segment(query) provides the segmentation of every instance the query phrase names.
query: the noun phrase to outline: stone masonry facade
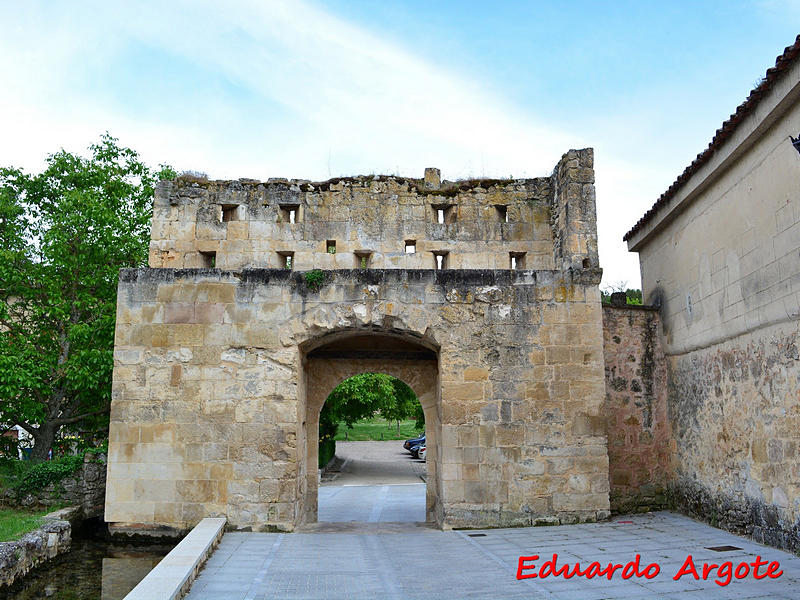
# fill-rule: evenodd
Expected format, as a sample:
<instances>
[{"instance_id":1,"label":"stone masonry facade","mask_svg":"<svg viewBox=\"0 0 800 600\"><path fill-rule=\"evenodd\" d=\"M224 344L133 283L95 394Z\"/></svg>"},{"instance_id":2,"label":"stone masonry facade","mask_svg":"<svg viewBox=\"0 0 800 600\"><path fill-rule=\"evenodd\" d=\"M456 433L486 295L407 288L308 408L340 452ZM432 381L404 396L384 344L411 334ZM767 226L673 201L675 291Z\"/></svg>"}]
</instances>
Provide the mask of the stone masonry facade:
<instances>
[{"instance_id":1,"label":"stone masonry facade","mask_svg":"<svg viewBox=\"0 0 800 600\"><path fill-rule=\"evenodd\" d=\"M667 364L660 344L660 321L657 310L653 307L630 305L615 303L612 295L612 304L603 306L603 325L606 391L604 411L608 443L611 510L616 513L642 512L667 508L669 504L668 489L674 445L667 413Z\"/></svg>"},{"instance_id":2,"label":"stone masonry facade","mask_svg":"<svg viewBox=\"0 0 800 600\"><path fill-rule=\"evenodd\" d=\"M226 516L231 527L285 531L316 520L318 416L325 399L336 384L355 373L380 371L398 376L414 389L425 411L428 438L427 520L441 527L481 527L592 521L609 516L609 468L604 414L605 384L594 197L593 151L589 149L565 153L550 178L441 182L438 170L427 169L424 178L360 177L317 183L294 180L212 182L190 178L161 183L156 192L149 268L122 270L119 285L105 519L115 528L184 530L207 516Z\"/></svg>"},{"instance_id":3,"label":"stone masonry facade","mask_svg":"<svg viewBox=\"0 0 800 600\"><path fill-rule=\"evenodd\" d=\"M791 139L800 131L800 36L765 73L765 77L722 126L705 149L625 237L631 250L639 253L644 301L659 306L663 349L667 363L667 415L674 441L669 486L675 506L694 516L776 546L800 552L800 272L800 156Z\"/></svg>"}]
</instances>

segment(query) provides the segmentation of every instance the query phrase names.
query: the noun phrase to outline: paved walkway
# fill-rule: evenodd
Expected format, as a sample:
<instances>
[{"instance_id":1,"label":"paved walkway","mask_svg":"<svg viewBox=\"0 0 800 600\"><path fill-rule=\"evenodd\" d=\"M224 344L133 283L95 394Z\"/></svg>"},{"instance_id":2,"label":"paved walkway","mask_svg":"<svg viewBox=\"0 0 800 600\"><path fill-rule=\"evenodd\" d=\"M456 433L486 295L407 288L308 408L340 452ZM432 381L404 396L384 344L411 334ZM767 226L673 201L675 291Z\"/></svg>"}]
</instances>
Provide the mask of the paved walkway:
<instances>
[{"instance_id":1,"label":"paved walkway","mask_svg":"<svg viewBox=\"0 0 800 600\"><path fill-rule=\"evenodd\" d=\"M426 463L413 457L402 447L403 441L358 441L354 442L336 442L336 456L345 461L338 476L332 479L327 478L323 482L323 486L394 484L412 484L424 481L426 473Z\"/></svg>"},{"instance_id":2,"label":"paved walkway","mask_svg":"<svg viewBox=\"0 0 800 600\"><path fill-rule=\"evenodd\" d=\"M318 522L357 522L370 523L403 522L409 523L425 521L426 488L424 483L380 485L371 486L357 485L319 487Z\"/></svg>"},{"instance_id":3,"label":"paved walkway","mask_svg":"<svg viewBox=\"0 0 800 600\"><path fill-rule=\"evenodd\" d=\"M289 534L227 533L188 594L188 600L297 599L384 599L388 600L477 599L630 599L800 599L800 558L668 512L623 517L612 522L569 526L463 531L438 531L408 524L376 532L293 533ZM626 564L640 554L642 570L647 563L658 563L661 572L652 579L637 577L624 580L618 570L612 578L558 577L516 579L519 556L538 555L542 558L531 563L539 567L556 552L559 565L580 563L583 569L592 561ZM764 560L779 561L783 574L776 579L734 579L725 587L713 582L716 571L706 582L687 575L674 582L673 578L690 553L702 575L702 562L752 562L760 555ZM707 548L727 545L737 547L721 553Z\"/></svg>"},{"instance_id":4,"label":"paved walkway","mask_svg":"<svg viewBox=\"0 0 800 600\"><path fill-rule=\"evenodd\" d=\"M425 482L426 463L413 458L402 446L402 441L379 441L374 442L337 442L337 456L343 463L337 472L327 474L319 489L319 504L318 523L399 523L425 522ZM307 529L318 531L325 526L312 526Z\"/></svg>"},{"instance_id":5,"label":"paved walkway","mask_svg":"<svg viewBox=\"0 0 800 600\"><path fill-rule=\"evenodd\" d=\"M562 600L639 599L722 600L726 599L800 599L800 558L668 512L622 517L611 522L570 526L463 531L439 531L414 522L424 520L425 483L420 483L426 464L410 458L400 442L339 442L336 454L346 462L335 479L319 487L319 523L306 532L289 534L227 533L193 586L187 600L338 599L423 600L440 599L547 599ZM538 574L542 563L557 554L557 566L580 563L583 570L593 561L625 565L641 554L640 571L652 562L660 566L660 573L649 579L643 576L622 579L622 568L609 579L579 576L516 579L520 556L539 556L524 564L537 567L523 574ZM672 580L690 554L701 576L703 563L752 562L759 556L768 561L780 561L781 577L756 580L750 575L721 586L715 583L716 568L707 580L696 580L690 575ZM709 548L722 546L735 547L719 552Z\"/></svg>"}]
</instances>

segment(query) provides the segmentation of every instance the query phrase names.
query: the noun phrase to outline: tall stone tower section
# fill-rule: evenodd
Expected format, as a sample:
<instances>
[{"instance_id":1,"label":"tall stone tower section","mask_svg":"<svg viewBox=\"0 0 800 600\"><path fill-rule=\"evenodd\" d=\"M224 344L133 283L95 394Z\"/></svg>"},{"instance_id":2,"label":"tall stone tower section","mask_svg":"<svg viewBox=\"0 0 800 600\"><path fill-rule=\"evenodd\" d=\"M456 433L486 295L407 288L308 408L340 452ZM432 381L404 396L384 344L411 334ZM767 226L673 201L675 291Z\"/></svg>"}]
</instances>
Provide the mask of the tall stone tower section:
<instances>
[{"instance_id":1,"label":"tall stone tower section","mask_svg":"<svg viewBox=\"0 0 800 600\"><path fill-rule=\"evenodd\" d=\"M601 409L605 391L592 149L566 152L549 178L446 181L437 169L426 169L423 179L389 176L364 176L317 182L287 179L216 181L187 177L160 183L155 194L149 268L123 270L120 274L105 519L117 530L184 530L207 516L226 516L230 527L288 531L317 519L318 414L335 385L359 372L384 372L399 377L414 390L424 409L428 440L427 521L440 527L484 527L591 521L608 516L608 458Z\"/></svg>"}]
</instances>

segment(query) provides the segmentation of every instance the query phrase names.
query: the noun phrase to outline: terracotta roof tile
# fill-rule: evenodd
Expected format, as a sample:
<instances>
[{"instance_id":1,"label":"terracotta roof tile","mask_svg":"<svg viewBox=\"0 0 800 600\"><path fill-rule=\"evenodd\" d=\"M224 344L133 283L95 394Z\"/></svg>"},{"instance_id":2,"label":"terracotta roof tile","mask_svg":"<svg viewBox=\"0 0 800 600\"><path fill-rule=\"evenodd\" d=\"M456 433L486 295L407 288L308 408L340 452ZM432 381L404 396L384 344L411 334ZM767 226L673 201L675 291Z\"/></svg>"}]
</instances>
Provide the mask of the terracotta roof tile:
<instances>
[{"instance_id":1,"label":"terracotta roof tile","mask_svg":"<svg viewBox=\"0 0 800 600\"><path fill-rule=\"evenodd\" d=\"M765 76L757 87L753 89L745 101L738 106L734 114L722 124L709 144L662 195L637 223L623 236L623 241L627 241L638 231L673 197L683 184L710 159L713 154L733 133L741 121L754 110L762 98L785 73L788 68L800 57L800 35L798 35L793 45L787 47L782 55L778 56L774 67L768 69Z\"/></svg>"}]
</instances>

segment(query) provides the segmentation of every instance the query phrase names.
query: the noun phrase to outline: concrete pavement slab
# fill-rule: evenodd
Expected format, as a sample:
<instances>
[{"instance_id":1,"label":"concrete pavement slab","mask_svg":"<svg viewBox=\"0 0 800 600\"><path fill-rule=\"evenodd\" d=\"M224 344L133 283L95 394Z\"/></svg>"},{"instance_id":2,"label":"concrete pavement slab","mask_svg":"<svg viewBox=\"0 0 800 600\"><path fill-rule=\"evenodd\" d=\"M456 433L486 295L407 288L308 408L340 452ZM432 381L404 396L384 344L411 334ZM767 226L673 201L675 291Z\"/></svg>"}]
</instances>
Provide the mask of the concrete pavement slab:
<instances>
[{"instance_id":1,"label":"concrete pavement slab","mask_svg":"<svg viewBox=\"0 0 800 600\"><path fill-rule=\"evenodd\" d=\"M328 598L477 599L549 598L559 600L674 598L694 599L800 598L800 558L669 512L629 516L602 523L567 526L466 531L440 531L411 524L402 527L396 524L348 524L341 530L331 523L328 532L284 534L227 533L218 549L227 557L215 563L216 552L191 589L188 600L222 597L233 600L249 598L316 599ZM516 579L520 556L539 556L525 564L537 567L523 574L539 573L544 561L557 554L557 567L580 561L583 570L592 562L625 564L639 555L641 569L653 562L661 571L651 579L638 575L625 580L618 569L609 581L606 577L556 576ZM750 563L760 556L766 561L779 561L782 574L776 578L753 579L752 574L719 586L716 567L709 578L696 580L691 574L672 579L691 554L701 577L703 564ZM252 558L256 547L263 566L240 569L238 556ZM732 545L742 550L715 552L708 547ZM274 548L270 563L264 568L269 550ZM224 596L213 596L211 590L224 590ZM259 571L263 579L253 583Z\"/></svg>"}]
</instances>

